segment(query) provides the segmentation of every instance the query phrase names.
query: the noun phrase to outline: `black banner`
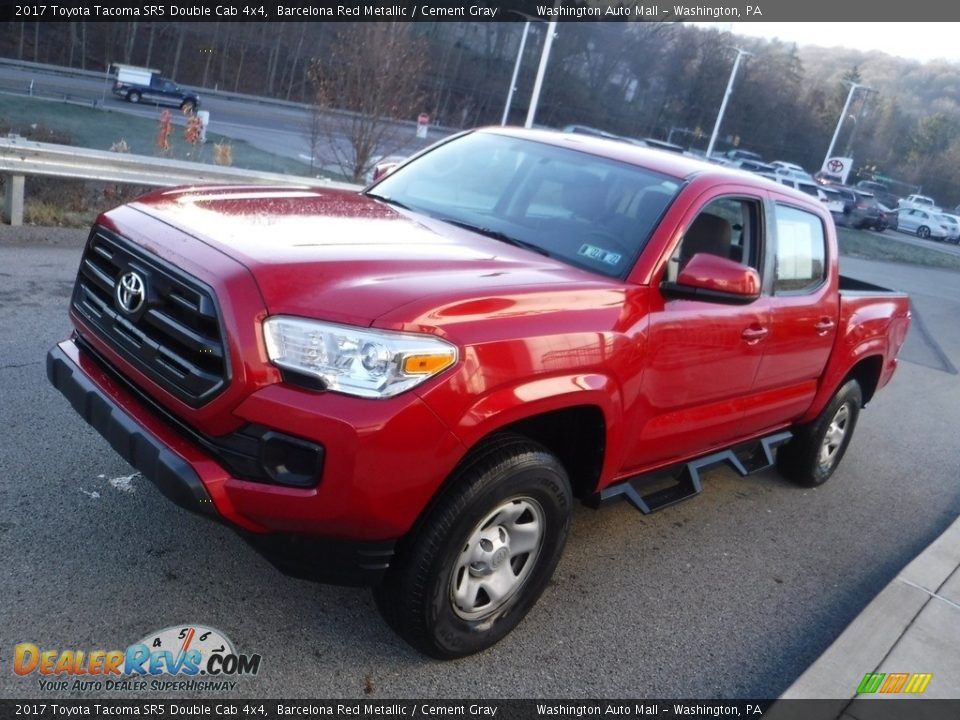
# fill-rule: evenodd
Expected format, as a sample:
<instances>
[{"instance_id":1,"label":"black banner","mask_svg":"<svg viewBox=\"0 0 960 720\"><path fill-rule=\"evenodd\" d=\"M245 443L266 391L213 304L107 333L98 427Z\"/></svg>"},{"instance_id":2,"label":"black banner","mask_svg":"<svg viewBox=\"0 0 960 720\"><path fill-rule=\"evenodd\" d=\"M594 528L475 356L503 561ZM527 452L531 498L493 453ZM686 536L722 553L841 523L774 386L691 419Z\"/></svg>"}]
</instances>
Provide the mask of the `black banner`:
<instances>
[{"instance_id":1,"label":"black banner","mask_svg":"<svg viewBox=\"0 0 960 720\"><path fill-rule=\"evenodd\" d=\"M822 21L826 22L901 21L941 21L960 20L960 4L931 0L917 0L908 4L881 0L838 3L828 0L771 3L767 0L704 2L644 0L382 0L248 0L152 2L141 0L72 0L64 3L24 2L4 3L0 10L0 21L47 22L174 21L257 22L290 21L355 22L361 21L454 22L517 22L527 20L571 22L677 21L766 22ZM838 45L843 44L843 36L831 41Z\"/></svg>"},{"instance_id":2,"label":"black banner","mask_svg":"<svg viewBox=\"0 0 960 720\"><path fill-rule=\"evenodd\" d=\"M897 699L877 698L866 700L716 700L712 699L682 700L396 700L148 700L0 700L0 718L150 717L192 720L200 718L236 718L240 720L287 718L328 718L355 720L376 718L442 720L453 718L511 720L603 718L765 718L775 720L833 720L841 718L869 718L873 720L955 720L960 714L960 700Z\"/></svg>"}]
</instances>

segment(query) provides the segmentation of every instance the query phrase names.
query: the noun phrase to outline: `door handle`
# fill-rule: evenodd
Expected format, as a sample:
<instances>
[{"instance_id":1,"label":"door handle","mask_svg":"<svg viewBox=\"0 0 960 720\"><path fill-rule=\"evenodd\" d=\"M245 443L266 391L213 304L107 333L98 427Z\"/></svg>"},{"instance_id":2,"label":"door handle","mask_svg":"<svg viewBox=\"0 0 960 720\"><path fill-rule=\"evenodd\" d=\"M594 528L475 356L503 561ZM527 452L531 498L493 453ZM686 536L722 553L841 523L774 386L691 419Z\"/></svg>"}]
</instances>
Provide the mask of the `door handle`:
<instances>
[{"instance_id":1,"label":"door handle","mask_svg":"<svg viewBox=\"0 0 960 720\"><path fill-rule=\"evenodd\" d=\"M764 338L769 334L769 330L767 328L759 326L752 326L743 330L741 334L742 338L750 344L754 344Z\"/></svg>"},{"instance_id":2,"label":"door handle","mask_svg":"<svg viewBox=\"0 0 960 720\"><path fill-rule=\"evenodd\" d=\"M814 326L818 334L825 334L831 330L835 327L835 322L830 318L823 318Z\"/></svg>"}]
</instances>

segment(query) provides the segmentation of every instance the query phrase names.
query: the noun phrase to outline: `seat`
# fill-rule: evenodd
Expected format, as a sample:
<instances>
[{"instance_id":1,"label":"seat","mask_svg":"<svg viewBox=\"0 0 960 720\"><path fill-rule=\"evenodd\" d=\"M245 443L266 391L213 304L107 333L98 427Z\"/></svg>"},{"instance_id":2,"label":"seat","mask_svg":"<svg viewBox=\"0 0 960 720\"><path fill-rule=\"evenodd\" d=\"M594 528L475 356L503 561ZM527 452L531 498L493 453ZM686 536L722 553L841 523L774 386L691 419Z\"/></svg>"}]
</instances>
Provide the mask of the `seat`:
<instances>
[{"instance_id":1,"label":"seat","mask_svg":"<svg viewBox=\"0 0 960 720\"><path fill-rule=\"evenodd\" d=\"M682 269L695 254L706 253L729 259L731 255L732 243L732 226L725 218L705 212L698 215L687 231L681 243L679 268Z\"/></svg>"}]
</instances>

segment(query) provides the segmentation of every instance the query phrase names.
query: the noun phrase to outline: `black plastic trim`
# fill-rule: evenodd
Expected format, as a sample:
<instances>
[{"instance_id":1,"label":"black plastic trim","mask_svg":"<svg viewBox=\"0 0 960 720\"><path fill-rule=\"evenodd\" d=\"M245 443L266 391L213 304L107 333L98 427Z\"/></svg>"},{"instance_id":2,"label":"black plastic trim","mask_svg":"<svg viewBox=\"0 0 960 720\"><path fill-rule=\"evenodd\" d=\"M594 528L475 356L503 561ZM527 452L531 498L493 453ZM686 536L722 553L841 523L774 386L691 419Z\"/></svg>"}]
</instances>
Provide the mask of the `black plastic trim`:
<instances>
[{"instance_id":1,"label":"black plastic trim","mask_svg":"<svg viewBox=\"0 0 960 720\"><path fill-rule=\"evenodd\" d=\"M142 427L80 371L59 347L49 350L46 367L48 379L70 402L73 407L99 434L105 438L119 455L158 487L161 492L179 506L202 515L219 517L210 497L199 477L190 465L164 445L161 441Z\"/></svg>"},{"instance_id":2,"label":"black plastic trim","mask_svg":"<svg viewBox=\"0 0 960 720\"><path fill-rule=\"evenodd\" d=\"M126 411L110 398L57 346L47 353L46 369L49 382L66 397L77 412L128 462L154 484L165 496L184 509L224 523L282 572L293 577L337 585L362 586L378 584L389 567L395 551L396 540L359 541L289 533L253 533L226 521L217 511L200 478L191 466L133 419Z\"/></svg>"},{"instance_id":3,"label":"black plastic trim","mask_svg":"<svg viewBox=\"0 0 960 720\"><path fill-rule=\"evenodd\" d=\"M275 567L286 575L315 582L349 586L369 586L378 584L388 569L395 553L396 540L374 541L357 541L298 534L275 533L269 534L257 534L234 528L242 538Z\"/></svg>"},{"instance_id":4,"label":"black plastic trim","mask_svg":"<svg viewBox=\"0 0 960 720\"><path fill-rule=\"evenodd\" d=\"M642 513L648 514L693 497L702 491L701 471L718 464L726 463L740 475L745 476L769 468L774 464L776 447L789 441L793 436L792 432L784 431L694 459L680 465L676 484L647 494L641 492L645 483L663 475L664 471L638 475L603 489L593 496L591 504L598 506L623 495Z\"/></svg>"},{"instance_id":5,"label":"black plastic trim","mask_svg":"<svg viewBox=\"0 0 960 720\"><path fill-rule=\"evenodd\" d=\"M683 285L675 282L663 281L659 286L664 295L671 298L676 297L701 301L743 305L749 304L761 298L761 292L754 295L741 295L736 293L699 288Z\"/></svg>"},{"instance_id":6,"label":"black plastic trim","mask_svg":"<svg viewBox=\"0 0 960 720\"><path fill-rule=\"evenodd\" d=\"M193 407L201 407L229 387L232 376L226 332L216 294L210 286L122 236L96 224L90 232L78 272L70 306L97 335L134 366L180 400ZM135 313L127 316L115 307L114 289L117 278L102 271L96 262L106 262L115 267L115 275L128 268L137 270L146 280L146 303ZM208 337L185 325L187 333L178 332L175 314L170 316L174 326L164 322L164 306L178 306L178 297L181 292L194 293L200 300L189 308L195 316L215 325L217 335ZM194 356L188 358L178 347L189 347ZM107 296L107 302L90 289L95 288ZM153 335L158 333L164 338L160 341ZM109 246L105 253L101 245Z\"/></svg>"},{"instance_id":7,"label":"black plastic trim","mask_svg":"<svg viewBox=\"0 0 960 720\"><path fill-rule=\"evenodd\" d=\"M74 340L84 352L88 353L104 372L133 395L152 412L160 417L182 435L208 453L236 477L256 482L275 483L295 487L315 487L322 477L325 448L317 443L273 430L265 426L250 423L227 435L211 436L197 430L163 407L117 371L81 335ZM285 483L272 475L263 465L263 442L268 436L282 437L303 447L310 447L319 458L313 482Z\"/></svg>"}]
</instances>

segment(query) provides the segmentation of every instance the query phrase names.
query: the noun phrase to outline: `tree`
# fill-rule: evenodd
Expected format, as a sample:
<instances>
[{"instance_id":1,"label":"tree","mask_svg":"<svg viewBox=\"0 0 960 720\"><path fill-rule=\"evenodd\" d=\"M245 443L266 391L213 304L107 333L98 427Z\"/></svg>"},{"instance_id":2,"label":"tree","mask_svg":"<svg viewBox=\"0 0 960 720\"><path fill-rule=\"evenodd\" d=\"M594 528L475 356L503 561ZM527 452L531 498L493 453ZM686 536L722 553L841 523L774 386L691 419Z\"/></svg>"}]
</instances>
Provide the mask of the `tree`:
<instances>
[{"instance_id":1,"label":"tree","mask_svg":"<svg viewBox=\"0 0 960 720\"><path fill-rule=\"evenodd\" d=\"M412 130L397 131L394 120L411 120L421 109L420 79L424 69L425 51L412 33L410 23L352 23L342 25L325 57L311 61L308 76L314 90L314 103L323 114L323 131L329 143L328 148L333 160L345 175L359 182L380 156L397 152L402 148Z\"/></svg>"}]
</instances>

